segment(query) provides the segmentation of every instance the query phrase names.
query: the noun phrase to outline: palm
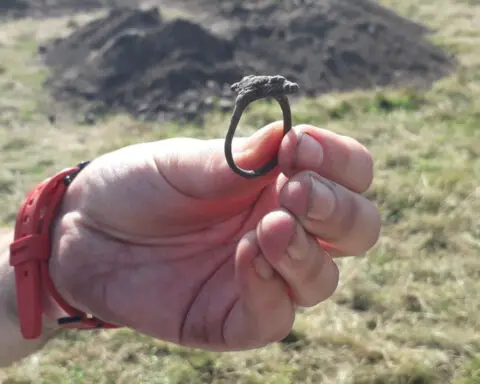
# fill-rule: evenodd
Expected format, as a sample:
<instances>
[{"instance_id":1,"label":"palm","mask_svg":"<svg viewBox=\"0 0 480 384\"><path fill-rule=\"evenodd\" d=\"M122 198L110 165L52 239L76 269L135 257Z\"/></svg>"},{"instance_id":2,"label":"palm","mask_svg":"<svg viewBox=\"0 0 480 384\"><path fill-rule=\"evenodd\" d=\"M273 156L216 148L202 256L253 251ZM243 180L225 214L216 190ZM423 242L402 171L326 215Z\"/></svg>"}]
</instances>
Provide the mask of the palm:
<instances>
[{"instance_id":1,"label":"palm","mask_svg":"<svg viewBox=\"0 0 480 384\"><path fill-rule=\"evenodd\" d=\"M79 213L81 218L76 224L86 228L93 244L97 244L95 253L88 252L90 258L102 272L89 277L91 289L89 307L100 316L167 340L188 345L208 346L212 348L224 348L230 324L237 324L242 319L235 319L241 314L238 287L235 277L235 251L240 239L257 225L258 220L276 205L275 191L272 186L258 188L253 192L222 198L189 196L180 186L189 180L178 180L175 185L164 176L159 176L159 170L153 166L148 155L134 158L122 154L122 160L106 158L110 166L92 164L83 171L82 182L90 188L82 188L82 200L89 203ZM102 167L102 179L98 178L97 167ZM114 271L102 273L112 265L116 265ZM102 185L112 185L107 194ZM123 169L122 177L118 178L118 169ZM169 196L160 202L157 196ZM124 195L128 190L128 201Z\"/></svg>"}]
</instances>

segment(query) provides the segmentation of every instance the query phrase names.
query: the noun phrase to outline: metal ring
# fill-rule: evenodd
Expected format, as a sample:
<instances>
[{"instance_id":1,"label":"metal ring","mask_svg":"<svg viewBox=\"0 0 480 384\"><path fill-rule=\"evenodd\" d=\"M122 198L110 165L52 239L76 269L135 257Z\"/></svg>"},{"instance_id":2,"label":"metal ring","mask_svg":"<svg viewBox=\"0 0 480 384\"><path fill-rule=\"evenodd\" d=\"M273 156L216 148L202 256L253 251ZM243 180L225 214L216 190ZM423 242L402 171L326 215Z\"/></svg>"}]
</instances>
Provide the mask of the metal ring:
<instances>
[{"instance_id":1,"label":"metal ring","mask_svg":"<svg viewBox=\"0 0 480 384\"><path fill-rule=\"evenodd\" d=\"M278 163L278 156L276 155L267 163L261 167L255 170L246 170L237 166L233 158L232 147L233 138L242 114L249 104L264 97L256 98L248 97L247 95L238 96L234 109L226 136L224 149L227 162L231 169L237 174L245 178L251 179L257 177L265 175L276 167ZM283 115L283 123L284 131L283 135L286 135L292 127L292 119L290 107L288 99L285 95L276 95L274 96L265 96L268 97L273 97L281 107Z\"/></svg>"}]
</instances>

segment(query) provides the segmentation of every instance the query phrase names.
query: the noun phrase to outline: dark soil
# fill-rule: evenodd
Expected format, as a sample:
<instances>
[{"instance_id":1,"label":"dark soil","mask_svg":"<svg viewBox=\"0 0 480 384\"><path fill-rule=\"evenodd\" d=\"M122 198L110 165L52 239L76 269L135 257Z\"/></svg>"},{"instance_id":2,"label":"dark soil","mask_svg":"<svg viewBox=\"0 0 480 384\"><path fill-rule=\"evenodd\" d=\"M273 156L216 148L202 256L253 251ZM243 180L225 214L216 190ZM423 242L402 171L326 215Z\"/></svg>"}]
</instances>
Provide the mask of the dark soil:
<instances>
[{"instance_id":1,"label":"dark soil","mask_svg":"<svg viewBox=\"0 0 480 384\"><path fill-rule=\"evenodd\" d=\"M51 48L47 48L46 63L53 68L53 75L49 82L59 100L69 100L88 114L102 114L112 109L123 109L145 119L193 118L213 106L212 96L230 95L229 84L237 80L241 74L240 68L234 63L234 44L209 33L197 24L180 19L165 23L156 9L144 11L113 10L106 20L97 20L72 34L68 39L57 41Z\"/></svg>"},{"instance_id":2,"label":"dark soil","mask_svg":"<svg viewBox=\"0 0 480 384\"><path fill-rule=\"evenodd\" d=\"M133 8L139 5L138 0L0 0L0 16L12 18L28 17L56 16L74 13L82 11L85 12L101 9L109 9L115 7L129 7Z\"/></svg>"},{"instance_id":3,"label":"dark soil","mask_svg":"<svg viewBox=\"0 0 480 384\"><path fill-rule=\"evenodd\" d=\"M426 29L400 17L372 2L365 0L281 0L247 1L183 0L182 5L202 8L209 17L203 18L203 25L185 20L164 21L156 9L144 10L116 9L103 19L95 21L79 29L66 39L54 42L46 48L45 61L52 69L52 76L48 83L57 98L68 102L85 113L100 114L110 111L122 110L146 119L181 118L191 119L198 117L215 106L230 108L234 97L228 86L247 74L270 75L278 74L298 83L304 95L316 95L332 91L344 91L391 85L426 87L447 74L454 66L452 58L425 41Z\"/></svg>"}]
</instances>

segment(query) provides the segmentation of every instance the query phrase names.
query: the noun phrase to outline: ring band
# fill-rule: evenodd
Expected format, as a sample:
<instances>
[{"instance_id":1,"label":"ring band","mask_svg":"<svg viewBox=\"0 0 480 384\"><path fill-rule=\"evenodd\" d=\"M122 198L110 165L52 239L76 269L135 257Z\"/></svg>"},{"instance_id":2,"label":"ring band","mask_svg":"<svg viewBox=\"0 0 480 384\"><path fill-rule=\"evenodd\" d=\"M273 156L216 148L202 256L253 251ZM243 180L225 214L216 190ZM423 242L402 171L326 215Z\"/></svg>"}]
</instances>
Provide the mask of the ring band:
<instances>
[{"instance_id":1,"label":"ring band","mask_svg":"<svg viewBox=\"0 0 480 384\"><path fill-rule=\"evenodd\" d=\"M278 162L278 156L276 155L267 163L258 169L252 170L246 170L237 166L233 158L232 147L233 138L242 114L249 104L261 98L252 98L249 94L245 94L238 97L234 109L226 136L225 145L225 156L228 164L233 171L242 177L251 179L257 177L262 176L269 172L277 166ZM284 136L292 129L292 119L290 107L288 99L285 95L278 95L272 96L278 103L282 109L283 117Z\"/></svg>"}]
</instances>

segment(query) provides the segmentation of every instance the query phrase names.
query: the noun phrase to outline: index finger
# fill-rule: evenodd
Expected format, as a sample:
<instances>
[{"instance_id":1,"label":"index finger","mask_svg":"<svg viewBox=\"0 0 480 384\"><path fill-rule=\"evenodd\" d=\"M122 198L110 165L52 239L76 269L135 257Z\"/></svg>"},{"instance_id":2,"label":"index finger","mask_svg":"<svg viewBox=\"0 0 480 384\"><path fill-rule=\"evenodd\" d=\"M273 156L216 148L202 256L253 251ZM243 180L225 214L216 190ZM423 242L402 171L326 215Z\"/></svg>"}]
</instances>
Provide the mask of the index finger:
<instances>
[{"instance_id":1,"label":"index finger","mask_svg":"<svg viewBox=\"0 0 480 384\"><path fill-rule=\"evenodd\" d=\"M373 179L373 162L372 157L368 150L356 140L350 137L339 135L330 131L309 125L300 125L295 127L283 138L278 155L278 163L282 172L288 177L305 170L314 171L325 178L338 183L355 192L362 193L368 189Z\"/></svg>"}]
</instances>

